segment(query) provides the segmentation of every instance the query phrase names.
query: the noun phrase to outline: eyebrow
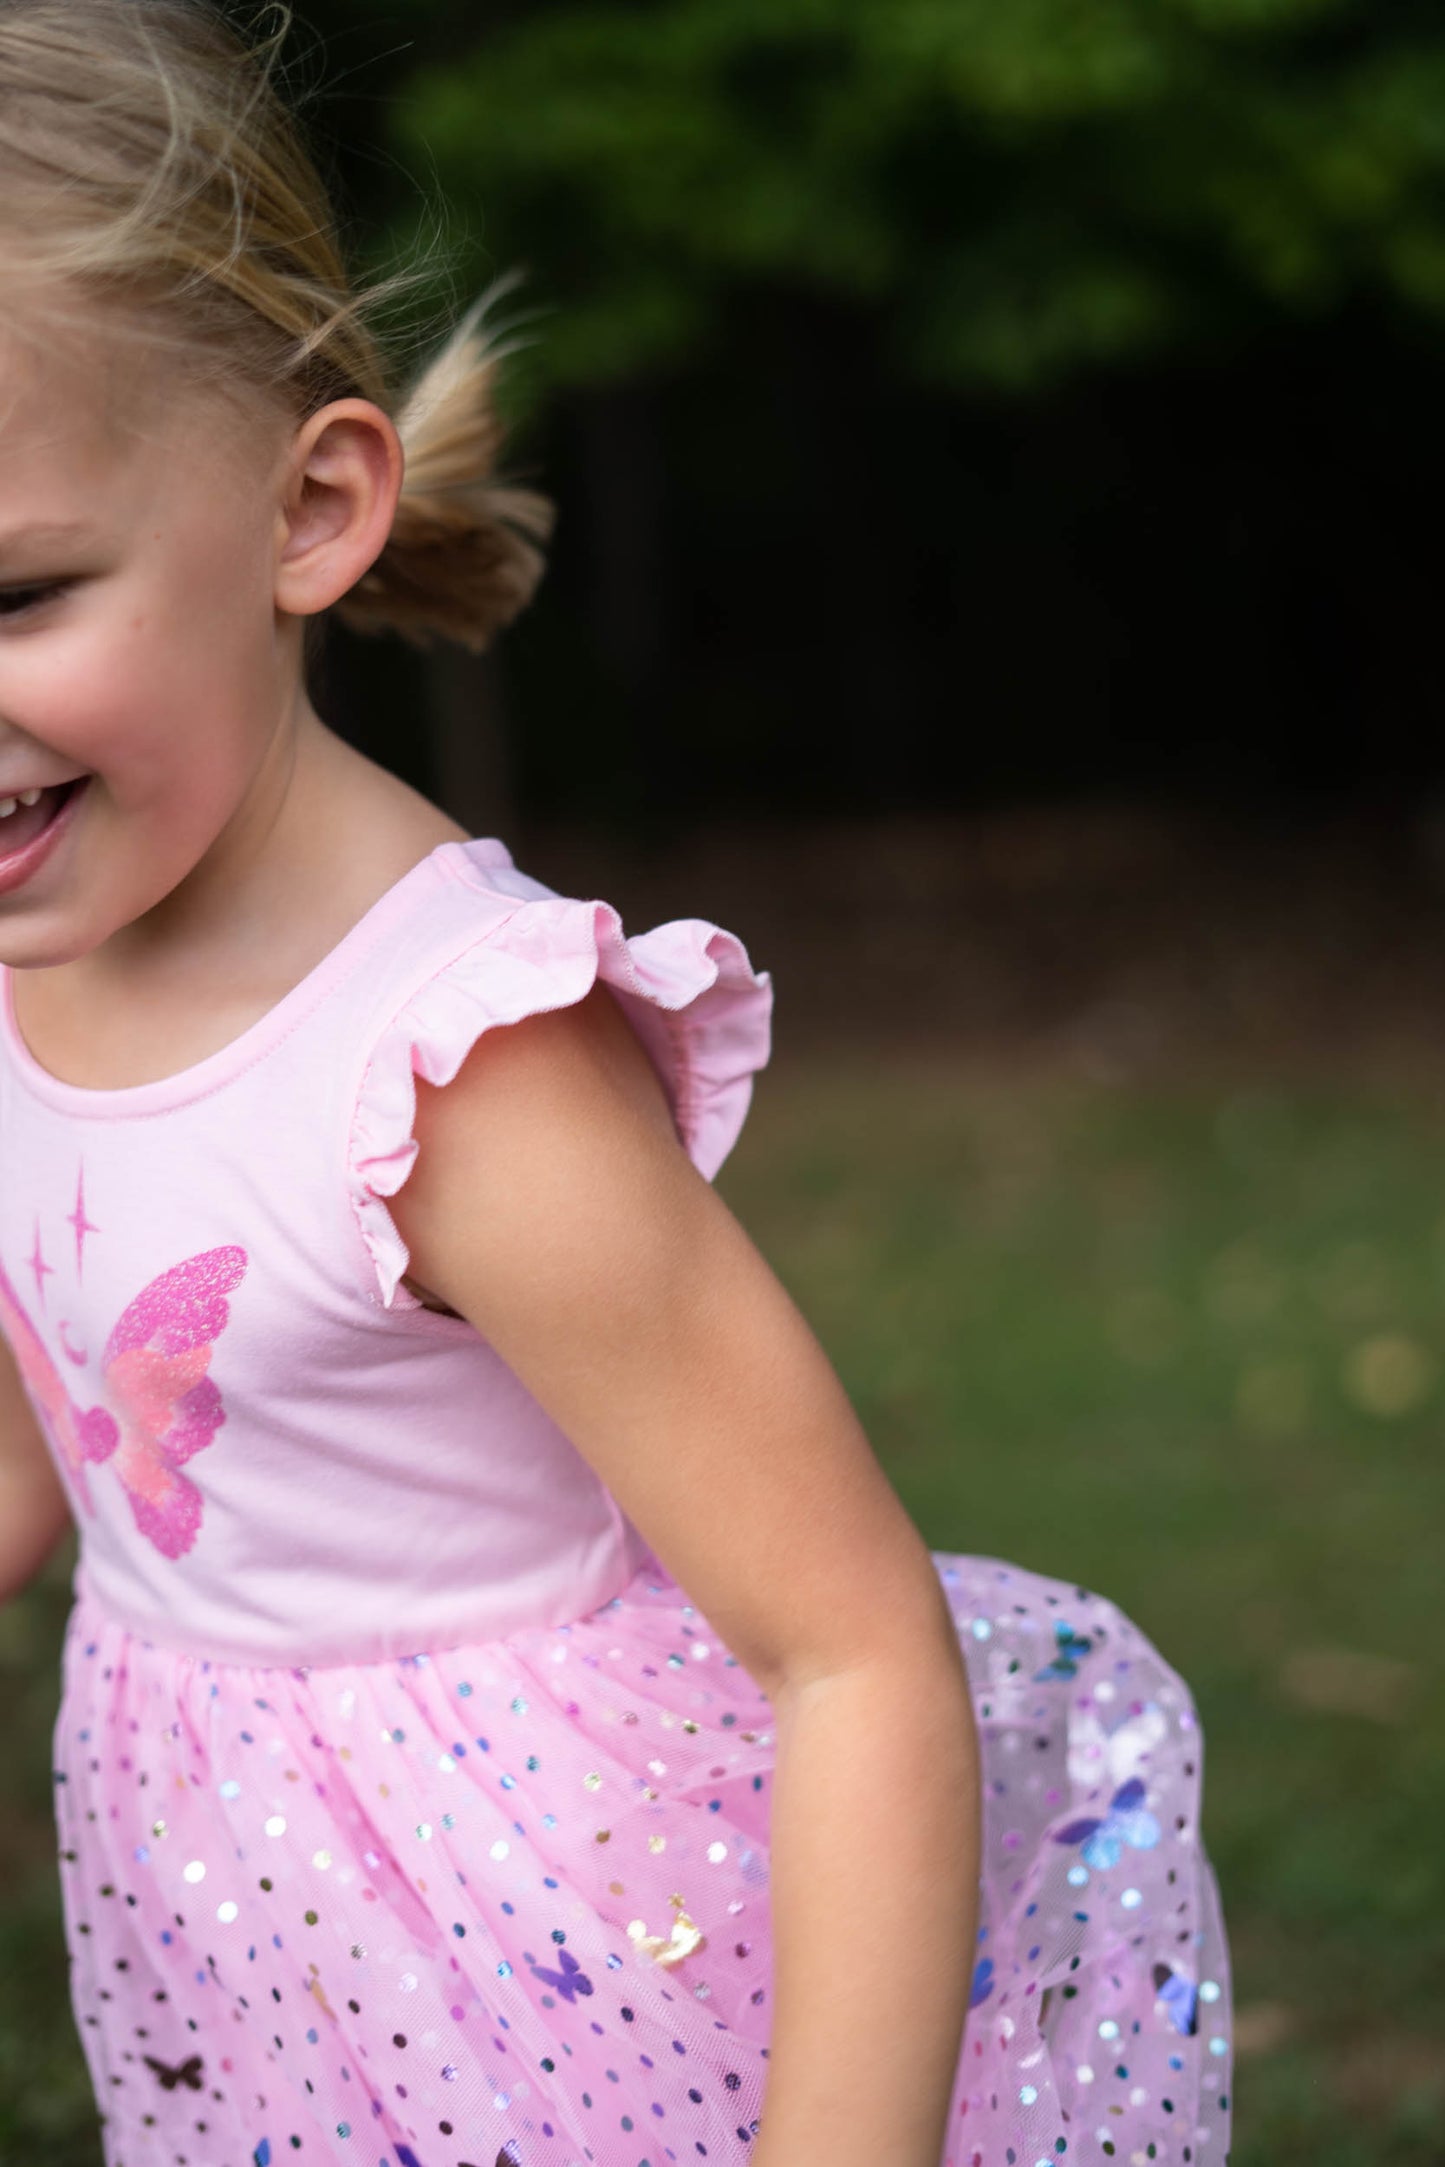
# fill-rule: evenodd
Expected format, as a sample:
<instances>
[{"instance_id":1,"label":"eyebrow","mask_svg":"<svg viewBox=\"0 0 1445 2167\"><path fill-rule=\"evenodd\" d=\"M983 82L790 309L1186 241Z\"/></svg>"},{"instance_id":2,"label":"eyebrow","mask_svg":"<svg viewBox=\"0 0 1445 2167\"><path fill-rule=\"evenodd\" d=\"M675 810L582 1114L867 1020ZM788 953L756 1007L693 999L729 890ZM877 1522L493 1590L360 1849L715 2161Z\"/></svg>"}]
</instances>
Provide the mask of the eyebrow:
<instances>
[{"instance_id":1,"label":"eyebrow","mask_svg":"<svg viewBox=\"0 0 1445 2167\"><path fill-rule=\"evenodd\" d=\"M92 530L79 523L36 523L0 532L0 567L9 559L42 554L50 549L65 548L92 537Z\"/></svg>"}]
</instances>

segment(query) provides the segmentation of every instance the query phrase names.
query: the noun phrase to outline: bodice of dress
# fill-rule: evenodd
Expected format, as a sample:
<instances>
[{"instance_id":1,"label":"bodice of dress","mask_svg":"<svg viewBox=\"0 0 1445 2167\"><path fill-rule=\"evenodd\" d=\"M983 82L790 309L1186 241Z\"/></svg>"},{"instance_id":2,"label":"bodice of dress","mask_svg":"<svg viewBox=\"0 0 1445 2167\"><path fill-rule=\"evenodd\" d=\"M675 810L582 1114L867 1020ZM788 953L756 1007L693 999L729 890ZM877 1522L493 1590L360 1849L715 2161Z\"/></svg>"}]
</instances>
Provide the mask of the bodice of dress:
<instances>
[{"instance_id":1,"label":"bodice of dress","mask_svg":"<svg viewBox=\"0 0 1445 2167\"><path fill-rule=\"evenodd\" d=\"M628 940L609 905L564 898L518 871L499 842L444 843L383 896L320 966L236 1042L177 1076L133 1088L97 1092L57 1082L32 1059L17 1029L8 970L0 982L0 1320L69 1493L80 1531L80 1582L119 1623L157 1643L204 1658L290 1666L378 1660L578 1618L618 1593L647 1554L643 1540L582 1456L470 1323L425 1309L402 1283L408 1255L387 1207L413 1162L414 1077L447 1084L482 1031L580 1000L600 977L629 1016L667 1084L683 1144L709 1179L736 1139L768 1048L771 988L734 937L700 920L680 920Z\"/></svg>"}]
</instances>

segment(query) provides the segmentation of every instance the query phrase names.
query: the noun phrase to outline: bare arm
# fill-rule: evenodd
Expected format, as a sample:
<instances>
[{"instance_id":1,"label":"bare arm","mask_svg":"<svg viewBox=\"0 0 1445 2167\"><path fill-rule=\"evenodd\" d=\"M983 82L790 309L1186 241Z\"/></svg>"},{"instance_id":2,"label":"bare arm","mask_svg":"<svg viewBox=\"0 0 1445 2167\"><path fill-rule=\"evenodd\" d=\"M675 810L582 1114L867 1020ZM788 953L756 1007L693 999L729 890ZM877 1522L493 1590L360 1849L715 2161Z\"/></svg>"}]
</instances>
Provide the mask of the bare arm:
<instances>
[{"instance_id":1,"label":"bare arm","mask_svg":"<svg viewBox=\"0 0 1445 2167\"><path fill-rule=\"evenodd\" d=\"M22 1386L16 1364L7 1344L0 1338L0 1605L21 1592L44 1566L70 1525L70 1507Z\"/></svg>"},{"instance_id":2,"label":"bare arm","mask_svg":"<svg viewBox=\"0 0 1445 2167\"><path fill-rule=\"evenodd\" d=\"M480 1329L583 1452L664 1562L774 1702L779 1749L773 1808L774 2030L758 2167L937 2167L972 1973L978 1864L977 1748L959 1643L925 1546L878 1465L823 1351L758 1252L679 1147L655 1076L608 995L595 993L582 1007L488 1034L445 1092L419 1086L419 1162L393 1207L419 1277Z\"/></svg>"}]
</instances>

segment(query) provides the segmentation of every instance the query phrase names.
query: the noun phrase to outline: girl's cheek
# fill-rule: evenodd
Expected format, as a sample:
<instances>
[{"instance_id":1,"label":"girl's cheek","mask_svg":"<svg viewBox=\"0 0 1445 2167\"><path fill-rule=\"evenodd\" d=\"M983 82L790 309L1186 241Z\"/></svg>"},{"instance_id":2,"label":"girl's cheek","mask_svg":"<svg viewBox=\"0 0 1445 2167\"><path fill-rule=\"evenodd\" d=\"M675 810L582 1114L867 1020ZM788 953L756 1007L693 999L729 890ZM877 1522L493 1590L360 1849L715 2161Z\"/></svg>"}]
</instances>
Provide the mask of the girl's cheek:
<instances>
[{"instance_id":1,"label":"girl's cheek","mask_svg":"<svg viewBox=\"0 0 1445 2167\"><path fill-rule=\"evenodd\" d=\"M101 668L92 666L86 656L56 652L44 671L8 672L0 665L0 712L13 727L21 730L56 757L89 770L98 770L117 749L118 732L123 731L126 707L124 694Z\"/></svg>"},{"instance_id":2,"label":"girl's cheek","mask_svg":"<svg viewBox=\"0 0 1445 2167\"><path fill-rule=\"evenodd\" d=\"M167 722L185 688L178 678L176 653L171 643L150 641L127 625L99 623L89 626L64 626L0 640L0 715L63 758L92 770L161 758L167 737Z\"/></svg>"}]
</instances>

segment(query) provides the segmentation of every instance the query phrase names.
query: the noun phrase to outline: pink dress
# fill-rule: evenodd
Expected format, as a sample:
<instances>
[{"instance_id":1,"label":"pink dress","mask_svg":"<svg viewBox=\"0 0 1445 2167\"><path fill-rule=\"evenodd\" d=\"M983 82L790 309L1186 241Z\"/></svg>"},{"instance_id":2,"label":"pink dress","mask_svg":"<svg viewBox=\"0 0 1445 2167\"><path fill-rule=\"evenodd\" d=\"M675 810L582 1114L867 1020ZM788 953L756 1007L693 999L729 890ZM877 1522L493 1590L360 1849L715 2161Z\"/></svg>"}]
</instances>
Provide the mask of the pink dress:
<instances>
[{"instance_id":1,"label":"pink dress","mask_svg":"<svg viewBox=\"0 0 1445 2167\"><path fill-rule=\"evenodd\" d=\"M17 1033L8 971L0 988L0 1316L73 1502L81 1544L55 1740L56 1800L75 2013L116 2167L655 2167L745 2160L760 2120L771 2025L768 1822L775 1747L768 1702L567 1439L467 1322L423 1308L402 1284L408 1256L387 1208L413 1162L414 1075L444 1085L486 1029L580 1000L599 976L613 990L668 1084L685 1148L710 1178L737 1136L768 1048L771 989L730 934L689 919L628 940L608 905L560 898L485 840L443 844L390 890L311 974L234 1044L166 1081L104 1092L60 1084L34 1062ZM947 2167L1058 2167L1058 2162L1224 2162L1228 2148L1229 1979L1214 1878L1200 1840L1201 1742L1189 1691L1144 1636L1104 1597L991 1559L937 1554L975 1692L984 1755L985 1845L974 1997L948 2120ZM896 2036L878 2008L879 2055Z\"/></svg>"}]
</instances>

